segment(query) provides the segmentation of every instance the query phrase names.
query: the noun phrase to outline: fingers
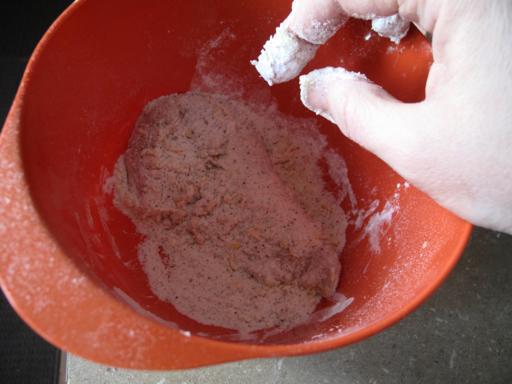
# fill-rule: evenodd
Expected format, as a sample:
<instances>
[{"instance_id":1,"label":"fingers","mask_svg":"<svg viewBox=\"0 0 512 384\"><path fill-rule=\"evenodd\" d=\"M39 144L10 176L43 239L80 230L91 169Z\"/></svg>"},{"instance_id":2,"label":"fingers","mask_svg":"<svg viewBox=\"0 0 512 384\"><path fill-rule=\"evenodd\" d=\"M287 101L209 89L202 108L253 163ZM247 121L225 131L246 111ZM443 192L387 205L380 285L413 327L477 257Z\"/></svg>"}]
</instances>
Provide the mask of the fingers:
<instances>
[{"instance_id":1,"label":"fingers","mask_svg":"<svg viewBox=\"0 0 512 384\"><path fill-rule=\"evenodd\" d=\"M298 76L302 70L315 55L318 47L335 34L348 18L344 13L336 0L295 0L292 5L292 12L281 24L276 30L275 34L265 43L259 57L251 62L266 82L271 85L288 81Z\"/></svg>"},{"instance_id":2,"label":"fingers","mask_svg":"<svg viewBox=\"0 0 512 384\"><path fill-rule=\"evenodd\" d=\"M407 32L410 26L398 14L398 2L389 0L366 0L362 1L358 0L295 0L292 5L292 11L289 17L290 30L302 39L311 43L319 45L323 44L338 31L350 16L362 19L375 19L371 27L382 36L388 37L397 43Z\"/></svg>"},{"instance_id":3,"label":"fingers","mask_svg":"<svg viewBox=\"0 0 512 384\"><path fill-rule=\"evenodd\" d=\"M337 124L346 136L383 159L396 169L400 169L402 164L417 147L417 142L419 135L415 135L422 120L423 109L420 104L405 104L393 98L380 87L372 83L363 75L338 68L330 68L317 70L300 77L301 99L306 107L318 114Z\"/></svg>"},{"instance_id":4,"label":"fingers","mask_svg":"<svg viewBox=\"0 0 512 384\"><path fill-rule=\"evenodd\" d=\"M381 35L389 38L396 43L408 32L409 24L397 12L403 9L409 12L419 9L418 3L429 3L415 0L295 0L292 5L292 12L277 29L275 34L266 42L258 58L251 62L269 85L285 82L298 76L302 70L315 55L319 46L324 43L337 32L350 16L366 19L373 19L372 26L375 31ZM430 0L434 2L439 0Z\"/></svg>"},{"instance_id":5,"label":"fingers","mask_svg":"<svg viewBox=\"0 0 512 384\"><path fill-rule=\"evenodd\" d=\"M442 0L431 0L427 1L415 0L337 0L345 13L351 17L369 20L384 16L391 16L398 13L401 18L410 22L415 22L425 31L432 33L439 15L445 4L450 3ZM385 32L384 36L389 37Z\"/></svg>"}]
</instances>

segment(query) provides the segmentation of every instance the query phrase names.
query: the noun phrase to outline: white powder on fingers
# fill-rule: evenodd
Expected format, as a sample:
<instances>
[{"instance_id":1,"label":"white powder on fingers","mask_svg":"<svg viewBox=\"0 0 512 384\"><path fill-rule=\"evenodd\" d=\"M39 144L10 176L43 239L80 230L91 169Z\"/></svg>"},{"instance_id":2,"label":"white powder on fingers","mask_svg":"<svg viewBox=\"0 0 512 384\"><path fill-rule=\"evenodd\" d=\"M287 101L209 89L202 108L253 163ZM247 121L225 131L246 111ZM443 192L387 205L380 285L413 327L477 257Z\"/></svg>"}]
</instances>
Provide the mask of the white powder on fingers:
<instances>
[{"instance_id":1,"label":"white powder on fingers","mask_svg":"<svg viewBox=\"0 0 512 384\"><path fill-rule=\"evenodd\" d=\"M318 46L310 43L297 36L289 27L289 21L287 18L276 30L276 32L264 45L258 59L251 62L266 82L271 85L288 81L298 76L302 70L311 60L315 56Z\"/></svg>"},{"instance_id":2,"label":"white powder on fingers","mask_svg":"<svg viewBox=\"0 0 512 384\"><path fill-rule=\"evenodd\" d=\"M309 109L316 114L325 118L335 124L337 123L328 111L314 107L309 99L312 91L325 94L328 90L327 87L337 80L348 80L369 81L365 75L358 72L352 72L340 67L326 67L321 69L315 70L307 74L300 77L300 94L301 100L305 107Z\"/></svg>"},{"instance_id":3,"label":"white powder on fingers","mask_svg":"<svg viewBox=\"0 0 512 384\"><path fill-rule=\"evenodd\" d=\"M298 76L303 69L314 57L318 48L334 35L345 23L348 19L347 15L339 14L325 21L313 20L298 25L292 22L294 15L293 10L291 15L281 23L274 34L264 45L258 59L250 61L262 77L270 86L288 81ZM364 15L352 15L357 18L372 20L372 29L381 36L388 38L397 45L409 31L410 23L397 14L383 17L379 17L374 14L366 14ZM325 113L321 115L332 121L331 117ZM370 34L364 39L369 41Z\"/></svg>"},{"instance_id":4,"label":"white powder on fingers","mask_svg":"<svg viewBox=\"0 0 512 384\"><path fill-rule=\"evenodd\" d=\"M373 18L372 23L372 29L381 36L389 38L393 42L397 44L401 41L402 38L406 36L408 32L410 27L410 23L402 18L399 14L394 14L394 15L382 17L377 17Z\"/></svg>"}]
</instances>

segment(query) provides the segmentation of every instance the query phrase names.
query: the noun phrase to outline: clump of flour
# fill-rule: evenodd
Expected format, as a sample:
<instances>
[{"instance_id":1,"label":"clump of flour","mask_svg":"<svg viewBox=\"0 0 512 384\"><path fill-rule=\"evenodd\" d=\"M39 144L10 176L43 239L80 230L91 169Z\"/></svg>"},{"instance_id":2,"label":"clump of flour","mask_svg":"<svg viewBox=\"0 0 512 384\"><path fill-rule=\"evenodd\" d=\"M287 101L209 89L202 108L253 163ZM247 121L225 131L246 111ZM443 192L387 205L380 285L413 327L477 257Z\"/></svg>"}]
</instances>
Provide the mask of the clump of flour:
<instances>
[{"instance_id":1,"label":"clump of flour","mask_svg":"<svg viewBox=\"0 0 512 384\"><path fill-rule=\"evenodd\" d=\"M173 304L178 311L202 323L237 330L245 334L265 328L287 329L308 320L322 297L333 297L338 282L340 270L338 257L344 245L347 222L338 197L325 189L320 161L328 155L331 159L337 156L328 149L325 138L319 134L315 122L285 116L274 110L264 111L256 106L217 95L190 92L186 94L162 97L148 104L138 121L126 152L117 162L114 173L114 204L131 218L144 239L139 248L138 254L152 290L160 299ZM331 171L339 176L333 181L339 188L346 188L347 183L339 172Z\"/></svg>"},{"instance_id":2,"label":"clump of flour","mask_svg":"<svg viewBox=\"0 0 512 384\"><path fill-rule=\"evenodd\" d=\"M410 23L401 18L397 13L393 15L384 17L375 17L372 21L372 29L376 32L381 36L386 37L396 44L400 42L403 37L405 37L408 32L410 27Z\"/></svg>"}]
</instances>

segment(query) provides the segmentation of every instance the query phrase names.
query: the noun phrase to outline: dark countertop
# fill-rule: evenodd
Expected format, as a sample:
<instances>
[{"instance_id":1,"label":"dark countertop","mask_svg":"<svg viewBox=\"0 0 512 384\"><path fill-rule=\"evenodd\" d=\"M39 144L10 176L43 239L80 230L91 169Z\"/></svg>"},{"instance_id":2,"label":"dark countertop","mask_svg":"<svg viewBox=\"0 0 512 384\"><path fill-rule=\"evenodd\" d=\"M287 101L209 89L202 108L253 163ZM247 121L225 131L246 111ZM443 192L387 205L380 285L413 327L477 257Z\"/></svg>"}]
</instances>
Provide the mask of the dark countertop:
<instances>
[{"instance_id":1,"label":"dark countertop","mask_svg":"<svg viewBox=\"0 0 512 384\"><path fill-rule=\"evenodd\" d=\"M49 2L21 0L14 2L2 2L0 8L0 61L0 131L15 94L24 69L31 53L40 38L55 18L71 1L56 0ZM46 342L25 325L10 306L0 290L0 383L13 384L50 384L57 383L59 371L60 351Z\"/></svg>"}]
</instances>

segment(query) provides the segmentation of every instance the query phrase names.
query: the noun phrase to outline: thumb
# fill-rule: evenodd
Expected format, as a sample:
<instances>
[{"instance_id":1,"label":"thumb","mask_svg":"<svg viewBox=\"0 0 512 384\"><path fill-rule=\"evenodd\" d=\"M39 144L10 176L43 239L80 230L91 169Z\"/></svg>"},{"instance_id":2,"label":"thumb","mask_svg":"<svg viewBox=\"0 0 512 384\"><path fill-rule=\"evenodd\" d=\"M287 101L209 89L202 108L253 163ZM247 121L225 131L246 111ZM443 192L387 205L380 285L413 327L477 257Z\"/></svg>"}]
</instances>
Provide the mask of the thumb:
<instances>
[{"instance_id":1,"label":"thumb","mask_svg":"<svg viewBox=\"0 0 512 384\"><path fill-rule=\"evenodd\" d=\"M359 73L346 71L345 69L329 67L313 71L300 77L301 99L304 105L309 109L336 124L346 136L382 159L398 171L403 168L404 162L409 160L419 147L419 140L422 132L421 125L427 124L427 120L422 103L412 104L403 103L395 99L382 88L368 80L365 76Z\"/></svg>"}]
</instances>

